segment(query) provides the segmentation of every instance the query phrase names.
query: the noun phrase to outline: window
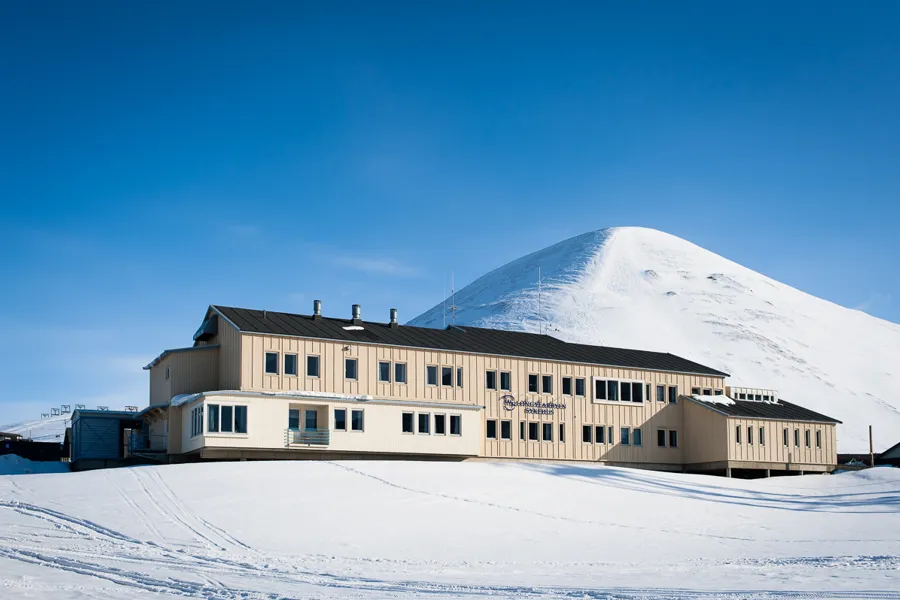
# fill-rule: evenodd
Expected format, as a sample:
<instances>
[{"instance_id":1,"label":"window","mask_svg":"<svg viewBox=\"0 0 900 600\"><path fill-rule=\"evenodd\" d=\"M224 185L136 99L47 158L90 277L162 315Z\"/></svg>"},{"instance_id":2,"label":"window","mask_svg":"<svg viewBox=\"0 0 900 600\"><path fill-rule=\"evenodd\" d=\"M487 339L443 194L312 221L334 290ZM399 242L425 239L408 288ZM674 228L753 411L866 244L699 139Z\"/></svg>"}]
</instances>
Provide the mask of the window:
<instances>
[{"instance_id":1,"label":"window","mask_svg":"<svg viewBox=\"0 0 900 600\"><path fill-rule=\"evenodd\" d=\"M389 383L391 380L391 363L386 361L378 361L378 382L384 382Z\"/></svg>"},{"instance_id":2,"label":"window","mask_svg":"<svg viewBox=\"0 0 900 600\"><path fill-rule=\"evenodd\" d=\"M288 429L295 431L300 429L300 413L299 409L289 409Z\"/></svg>"},{"instance_id":3,"label":"window","mask_svg":"<svg viewBox=\"0 0 900 600\"><path fill-rule=\"evenodd\" d=\"M265 373L269 374L278 375L278 353L274 352L265 352Z\"/></svg>"},{"instance_id":4,"label":"window","mask_svg":"<svg viewBox=\"0 0 900 600\"><path fill-rule=\"evenodd\" d=\"M607 381L607 399L611 401L619 401L619 396L618 394L619 390L619 381Z\"/></svg>"},{"instance_id":5,"label":"window","mask_svg":"<svg viewBox=\"0 0 900 600\"><path fill-rule=\"evenodd\" d=\"M606 426L595 426L595 440L597 444L605 444L607 439L605 434L606 430Z\"/></svg>"},{"instance_id":6,"label":"window","mask_svg":"<svg viewBox=\"0 0 900 600\"><path fill-rule=\"evenodd\" d=\"M739 399L742 400L746 400L747 398L747 397L746 393L740 393L739 395Z\"/></svg>"},{"instance_id":7,"label":"window","mask_svg":"<svg viewBox=\"0 0 900 600\"><path fill-rule=\"evenodd\" d=\"M207 432L211 432L213 433L219 431L219 405L211 404L207 406L208 417L207 428Z\"/></svg>"},{"instance_id":8,"label":"window","mask_svg":"<svg viewBox=\"0 0 900 600\"><path fill-rule=\"evenodd\" d=\"M438 367L433 365L426 366L426 384L430 386L436 386L438 383Z\"/></svg>"},{"instance_id":9,"label":"window","mask_svg":"<svg viewBox=\"0 0 900 600\"><path fill-rule=\"evenodd\" d=\"M565 424L560 422L559 427L559 442L564 443L565 443Z\"/></svg>"},{"instance_id":10,"label":"window","mask_svg":"<svg viewBox=\"0 0 900 600\"><path fill-rule=\"evenodd\" d=\"M632 385L632 393L631 397L633 402L642 403L643 401L644 384L639 382L633 382Z\"/></svg>"},{"instance_id":11,"label":"window","mask_svg":"<svg viewBox=\"0 0 900 600\"><path fill-rule=\"evenodd\" d=\"M657 402L666 402L666 390L665 386L657 385L656 388L656 398Z\"/></svg>"},{"instance_id":12,"label":"window","mask_svg":"<svg viewBox=\"0 0 900 600\"><path fill-rule=\"evenodd\" d=\"M800 447L800 431L797 427L794 430L794 446L798 448Z\"/></svg>"},{"instance_id":13,"label":"window","mask_svg":"<svg viewBox=\"0 0 900 600\"><path fill-rule=\"evenodd\" d=\"M575 396L585 396L585 378L575 378Z\"/></svg>"},{"instance_id":14,"label":"window","mask_svg":"<svg viewBox=\"0 0 900 600\"><path fill-rule=\"evenodd\" d=\"M821 430L816 430L816 447L817 449L821 449L822 445L822 434Z\"/></svg>"},{"instance_id":15,"label":"window","mask_svg":"<svg viewBox=\"0 0 900 600\"><path fill-rule=\"evenodd\" d=\"M364 431L364 411L360 409L355 409L351 411L351 430L360 432Z\"/></svg>"},{"instance_id":16,"label":"window","mask_svg":"<svg viewBox=\"0 0 900 600\"><path fill-rule=\"evenodd\" d=\"M320 377L320 372L319 368L320 360L319 356L311 355L307 357L307 377Z\"/></svg>"},{"instance_id":17,"label":"window","mask_svg":"<svg viewBox=\"0 0 900 600\"><path fill-rule=\"evenodd\" d=\"M446 415L440 414L436 414L434 417L434 433L437 435L446 435Z\"/></svg>"},{"instance_id":18,"label":"window","mask_svg":"<svg viewBox=\"0 0 900 600\"><path fill-rule=\"evenodd\" d=\"M553 442L553 427L552 423L543 423L543 435L542 440L545 442Z\"/></svg>"},{"instance_id":19,"label":"window","mask_svg":"<svg viewBox=\"0 0 900 600\"><path fill-rule=\"evenodd\" d=\"M572 396L572 377L562 377L562 395Z\"/></svg>"},{"instance_id":20,"label":"window","mask_svg":"<svg viewBox=\"0 0 900 600\"><path fill-rule=\"evenodd\" d=\"M539 441L539 424L536 422L529 422L528 425L529 441Z\"/></svg>"},{"instance_id":21,"label":"window","mask_svg":"<svg viewBox=\"0 0 900 600\"><path fill-rule=\"evenodd\" d=\"M511 420L502 420L501 423L501 439L506 440L512 440L511 427Z\"/></svg>"},{"instance_id":22,"label":"window","mask_svg":"<svg viewBox=\"0 0 900 600\"><path fill-rule=\"evenodd\" d=\"M712 390L708 388L705 388L703 391L703 395L706 396L711 396L712 394Z\"/></svg>"},{"instance_id":23,"label":"window","mask_svg":"<svg viewBox=\"0 0 900 600\"><path fill-rule=\"evenodd\" d=\"M762 399L763 399L764 402L768 402L770 400L770 396L768 395L763 395Z\"/></svg>"},{"instance_id":24,"label":"window","mask_svg":"<svg viewBox=\"0 0 900 600\"><path fill-rule=\"evenodd\" d=\"M442 367L441 372L441 385L447 387L453 387L453 367Z\"/></svg>"},{"instance_id":25,"label":"window","mask_svg":"<svg viewBox=\"0 0 900 600\"><path fill-rule=\"evenodd\" d=\"M529 374L528 379L528 392L534 393L538 393L538 374Z\"/></svg>"},{"instance_id":26,"label":"window","mask_svg":"<svg viewBox=\"0 0 900 600\"><path fill-rule=\"evenodd\" d=\"M753 430L752 426L747 426L747 431L748 445L753 445Z\"/></svg>"},{"instance_id":27,"label":"window","mask_svg":"<svg viewBox=\"0 0 900 600\"><path fill-rule=\"evenodd\" d=\"M630 429L626 427L622 427L620 431L621 436L620 439L622 445L630 445Z\"/></svg>"},{"instance_id":28,"label":"window","mask_svg":"<svg viewBox=\"0 0 900 600\"><path fill-rule=\"evenodd\" d=\"M166 368L165 374L165 378L167 381L170 377L170 368L168 365Z\"/></svg>"},{"instance_id":29,"label":"window","mask_svg":"<svg viewBox=\"0 0 900 600\"><path fill-rule=\"evenodd\" d=\"M235 433L243 434L247 434L247 406L238 405L234 407L234 429Z\"/></svg>"},{"instance_id":30,"label":"window","mask_svg":"<svg viewBox=\"0 0 900 600\"><path fill-rule=\"evenodd\" d=\"M221 406L220 411L221 415L221 419L220 423L221 427L221 432L228 433L234 432L234 406Z\"/></svg>"},{"instance_id":31,"label":"window","mask_svg":"<svg viewBox=\"0 0 900 600\"><path fill-rule=\"evenodd\" d=\"M735 429L735 438L736 444L740 444L742 443L741 436L741 426L736 424Z\"/></svg>"},{"instance_id":32,"label":"window","mask_svg":"<svg viewBox=\"0 0 900 600\"><path fill-rule=\"evenodd\" d=\"M667 443L667 436L666 438L667 431L664 429L658 429L657 434L657 443L658 447L666 447Z\"/></svg>"},{"instance_id":33,"label":"window","mask_svg":"<svg viewBox=\"0 0 900 600\"><path fill-rule=\"evenodd\" d=\"M642 430L639 428L635 428L633 431L633 446L642 446Z\"/></svg>"},{"instance_id":34,"label":"window","mask_svg":"<svg viewBox=\"0 0 900 600\"><path fill-rule=\"evenodd\" d=\"M605 380L595 380L594 385L595 383L594 398L596 400L607 400L607 386Z\"/></svg>"},{"instance_id":35,"label":"window","mask_svg":"<svg viewBox=\"0 0 900 600\"><path fill-rule=\"evenodd\" d=\"M490 370L486 372L485 387L489 390L497 390L497 371Z\"/></svg>"},{"instance_id":36,"label":"window","mask_svg":"<svg viewBox=\"0 0 900 600\"><path fill-rule=\"evenodd\" d=\"M297 354L284 354L284 371L285 375L297 376Z\"/></svg>"},{"instance_id":37,"label":"window","mask_svg":"<svg viewBox=\"0 0 900 600\"><path fill-rule=\"evenodd\" d=\"M526 438L526 424L524 421L520 421L519 434L520 432L520 440L525 442Z\"/></svg>"},{"instance_id":38,"label":"window","mask_svg":"<svg viewBox=\"0 0 900 600\"><path fill-rule=\"evenodd\" d=\"M759 444L762 446L766 445L765 444L765 430L764 426L760 426L758 432L759 430Z\"/></svg>"},{"instance_id":39,"label":"window","mask_svg":"<svg viewBox=\"0 0 900 600\"><path fill-rule=\"evenodd\" d=\"M346 409L340 409L336 408L334 411L334 429L338 431L346 431L347 427L346 422Z\"/></svg>"},{"instance_id":40,"label":"window","mask_svg":"<svg viewBox=\"0 0 900 600\"><path fill-rule=\"evenodd\" d=\"M757 401L761 401L762 399L762 398L761 394L756 394L755 396L755 400Z\"/></svg>"},{"instance_id":41,"label":"window","mask_svg":"<svg viewBox=\"0 0 900 600\"><path fill-rule=\"evenodd\" d=\"M607 429L607 438L606 436L607 443L612 444L614 443L614 427L610 425Z\"/></svg>"},{"instance_id":42,"label":"window","mask_svg":"<svg viewBox=\"0 0 900 600\"><path fill-rule=\"evenodd\" d=\"M203 406L202 404L192 409L191 414L191 437L203 434Z\"/></svg>"},{"instance_id":43,"label":"window","mask_svg":"<svg viewBox=\"0 0 900 600\"><path fill-rule=\"evenodd\" d=\"M461 435L461 415L450 415L450 435Z\"/></svg>"},{"instance_id":44,"label":"window","mask_svg":"<svg viewBox=\"0 0 900 600\"><path fill-rule=\"evenodd\" d=\"M500 389L504 391L511 391L511 372L500 371Z\"/></svg>"},{"instance_id":45,"label":"window","mask_svg":"<svg viewBox=\"0 0 900 600\"><path fill-rule=\"evenodd\" d=\"M358 364L357 359L351 358L347 358L345 361L345 378L349 380L356 380L358 376Z\"/></svg>"},{"instance_id":46,"label":"window","mask_svg":"<svg viewBox=\"0 0 900 600\"><path fill-rule=\"evenodd\" d=\"M647 401L649 401L652 399L652 395L651 384L647 382L646 387L646 395L644 396Z\"/></svg>"},{"instance_id":47,"label":"window","mask_svg":"<svg viewBox=\"0 0 900 600\"><path fill-rule=\"evenodd\" d=\"M592 443L592 437L593 429L591 425L583 425L582 430L583 430L582 434L582 438L584 443Z\"/></svg>"},{"instance_id":48,"label":"window","mask_svg":"<svg viewBox=\"0 0 900 600\"><path fill-rule=\"evenodd\" d=\"M414 413L402 413L402 433L414 433Z\"/></svg>"},{"instance_id":49,"label":"window","mask_svg":"<svg viewBox=\"0 0 900 600\"><path fill-rule=\"evenodd\" d=\"M674 448L678 448L678 432L675 430L669 430L669 447Z\"/></svg>"},{"instance_id":50,"label":"window","mask_svg":"<svg viewBox=\"0 0 900 600\"><path fill-rule=\"evenodd\" d=\"M430 413L418 413L418 433L423 434L430 434Z\"/></svg>"},{"instance_id":51,"label":"window","mask_svg":"<svg viewBox=\"0 0 900 600\"><path fill-rule=\"evenodd\" d=\"M669 403L677 403L678 394L678 390L677 386L670 386L668 389Z\"/></svg>"},{"instance_id":52,"label":"window","mask_svg":"<svg viewBox=\"0 0 900 600\"><path fill-rule=\"evenodd\" d=\"M691 392L691 394L697 396L701 395L701 389L698 387L692 387Z\"/></svg>"},{"instance_id":53,"label":"window","mask_svg":"<svg viewBox=\"0 0 900 600\"><path fill-rule=\"evenodd\" d=\"M456 382L457 387L462 388L463 386L463 368L461 367L457 367L456 372L457 375Z\"/></svg>"},{"instance_id":54,"label":"window","mask_svg":"<svg viewBox=\"0 0 900 600\"><path fill-rule=\"evenodd\" d=\"M552 375L542 375L542 393L547 394L553 394L553 380Z\"/></svg>"},{"instance_id":55,"label":"window","mask_svg":"<svg viewBox=\"0 0 900 600\"><path fill-rule=\"evenodd\" d=\"M630 402L632 398L632 386L627 382L621 382L621 393L620 397L623 402Z\"/></svg>"},{"instance_id":56,"label":"window","mask_svg":"<svg viewBox=\"0 0 900 600\"><path fill-rule=\"evenodd\" d=\"M394 363L394 379L395 383L402 384L407 384L407 367L406 363Z\"/></svg>"},{"instance_id":57,"label":"window","mask_svg":"<svg viewBox=\"0 0 900 600\"><path fill-rule=\"evenodd\" d=\"M783 444L786 448L787 447L789 446L789 429L784 427L783 432Z\"/></svg>"},{"instance_id":58,"label":"window","mask_svg":"<svg viewBox=\"0 0 900 600\"><path fill-rule=\"evenodd\" d=\"M805 430L805 447L810 448L811 446L811 441L810 430L806 429L808 430Z\"/></svg>"},{"instance_id":59,"label":"window","mask_svg":"<svg viewBox=\"0 0 900 600\"><path fill-rule=\"evenodd\" d=\"M497 420L486 420L486 437L489 439L497 439Z\"/></svg>"},{"instance_id":60,"label":"window","mask_svg":"<svg viewBox=\"0 0 900 600\"><path fill-rule=\"evenodd\" d=\"M719 389L714 390L714 396L719 396L723 395L723 390Z\"/></svg>"}]
</instances>

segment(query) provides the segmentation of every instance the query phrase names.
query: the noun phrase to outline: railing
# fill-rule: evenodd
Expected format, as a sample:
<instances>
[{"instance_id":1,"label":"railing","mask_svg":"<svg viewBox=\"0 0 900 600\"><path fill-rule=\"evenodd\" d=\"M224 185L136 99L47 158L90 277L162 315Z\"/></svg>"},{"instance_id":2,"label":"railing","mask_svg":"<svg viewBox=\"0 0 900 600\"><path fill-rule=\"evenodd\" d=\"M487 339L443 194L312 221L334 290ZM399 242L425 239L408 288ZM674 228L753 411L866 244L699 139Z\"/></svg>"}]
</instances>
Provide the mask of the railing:
<instances>
[{"instance_id":1,"label":"railing","mask_svg":"<svg viewBox=\"0 0 900 600\"><path fill-rule=\"evenodd\" d=\"M301 444L306 445L328 446L330 442L330 431L327 429L288 429L286 432L286 446Z\"/></svg>"},{"instance_id":2,"label":"railing","mask_svg":"<svg viewBox=\"0 0 900 600\"><path fill-rule=\"evenodd\" d=\"M165 434L158 434L152 435L143 431L132 431L128 439L128 448L129 454L139 454L151 452L165 452L167 447Z\"/></svg>"}]
</instances>

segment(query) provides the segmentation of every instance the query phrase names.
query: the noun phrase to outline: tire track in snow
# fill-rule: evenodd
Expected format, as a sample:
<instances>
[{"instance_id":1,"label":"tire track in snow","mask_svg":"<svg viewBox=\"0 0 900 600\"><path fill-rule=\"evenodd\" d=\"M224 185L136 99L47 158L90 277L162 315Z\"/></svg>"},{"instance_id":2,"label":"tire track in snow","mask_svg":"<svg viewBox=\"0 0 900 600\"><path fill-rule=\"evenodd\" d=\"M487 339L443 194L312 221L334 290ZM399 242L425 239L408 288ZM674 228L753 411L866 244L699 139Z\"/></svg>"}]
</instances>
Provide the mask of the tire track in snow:
<instances>
[{"instance_id":1,"label":"tire track in snow","mask_svg":"<svg viewBox=\"0 0 900 600\"><path fill-rule=\"evenodd\" d=\"M122 488L121 483L118 482L118 478L111 476L111 472L107 471L104 474L105 479L109 482L112 487L129 508L136 514L150 533L158 540L162 539L161 533L145 510L126 493ZM127 470L131 473L131 468Z\"/></svg>"}]
</instances>

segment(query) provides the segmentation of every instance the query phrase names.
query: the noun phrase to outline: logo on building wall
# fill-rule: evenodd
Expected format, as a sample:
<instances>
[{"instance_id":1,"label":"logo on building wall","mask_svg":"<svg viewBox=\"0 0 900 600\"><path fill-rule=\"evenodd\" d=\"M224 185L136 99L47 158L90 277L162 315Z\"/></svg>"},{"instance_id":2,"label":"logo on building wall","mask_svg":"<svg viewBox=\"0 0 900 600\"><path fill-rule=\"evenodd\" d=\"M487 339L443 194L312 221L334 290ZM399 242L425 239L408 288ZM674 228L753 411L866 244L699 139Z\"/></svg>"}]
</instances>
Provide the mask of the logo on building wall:
<instances>
[{"instance_id":1,"label":"logo on building wall","mask_svg":"<svg viewBox=\"0 0 900 600\"><path fill-rule=\"evenodd\" d=\"M510 394L506 394L499 399L502 403L505 410L511 411L518 407L524 407L525 413L534 414L542 414L547 415L554 414L555 409L566 409L566 405L560 403L525 400L516 400L514 396Z\"/></svg>"}]
</instances>

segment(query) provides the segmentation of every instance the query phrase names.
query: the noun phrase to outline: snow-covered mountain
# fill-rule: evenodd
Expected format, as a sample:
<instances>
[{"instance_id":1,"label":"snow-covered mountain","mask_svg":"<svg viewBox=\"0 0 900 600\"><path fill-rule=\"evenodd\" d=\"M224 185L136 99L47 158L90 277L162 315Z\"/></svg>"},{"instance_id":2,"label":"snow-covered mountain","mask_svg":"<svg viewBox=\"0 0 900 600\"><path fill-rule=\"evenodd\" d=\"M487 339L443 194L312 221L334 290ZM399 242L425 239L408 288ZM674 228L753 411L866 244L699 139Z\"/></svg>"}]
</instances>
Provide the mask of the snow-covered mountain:
<instances>
[{"instance_id":1,"label":"snow-covered mountain","mask_svg":"<svg viewBox=\"0 0 900 600\"><path fill-rule=\"evenodd\" d=\"M900 439L900 325L825 301L760 274L670 234L646 228L628 227L598 230L578 236L523 257L491 271L456 293L455 324L548 333L567 341L671 352L732 374L729 384L778 389L782 397L843 421L837 432L840 452L868 452L868 425L874 425L876 451L890 446ZM411 325L442 327L448 300L410 321ZM538 290L538 267L542 276L540 300Z\"/></svg>"},{"instance_id":2,"label":"snow-covered mountain","mask_svg":"<svg viewBox=\"0 0 900 600\"><path fill-rule=\"evenodd\" d=\"M0 431L22 435L23 437L37 441L48 442L53 441L62 443L66 428L70 426L71 422L71 414L64 414L62 415L56 415L38 420L34 420L5 425L0 425Z\"/></svg>"}]
</instances>

